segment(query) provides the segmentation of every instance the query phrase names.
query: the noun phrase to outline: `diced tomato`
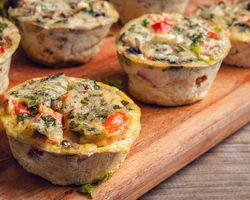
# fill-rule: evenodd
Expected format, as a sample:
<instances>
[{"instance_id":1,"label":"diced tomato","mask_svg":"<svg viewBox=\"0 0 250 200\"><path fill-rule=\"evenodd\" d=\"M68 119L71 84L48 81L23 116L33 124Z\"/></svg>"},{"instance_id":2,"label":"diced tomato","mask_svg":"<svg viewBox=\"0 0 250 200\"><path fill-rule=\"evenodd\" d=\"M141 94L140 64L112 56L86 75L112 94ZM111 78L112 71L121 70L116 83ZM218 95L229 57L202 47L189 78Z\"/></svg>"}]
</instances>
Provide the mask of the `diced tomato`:
<instances>
[{"instance_id":1,"label":"diced tomato","mask_svg":"<svg viewBox=\"0 0 250 200\"><path fill-rule=\"evenodd\" d=\"M154 59L154 57L153 56L149 56L149 57L146 58L153 61Z\"/></svg>"},{"instance_id":2,"label":"diced tomato","mask_svg":"<svg viewBox=\"0 0 250 200\"><path fill-rule=\"evenodd\" d=\"M168 21L170 20L166 19L165 20L158 22L156 22L156 23L152 25L153 30L156 32L162 32L170 28L171 27L173 27L173 24Z\"/></svg>"},{"instance_id":3,"label":"diced tomato","mask_svg":"<svg viewBox=\"0 0 250 200\"><path fill-rule=\"evenodd\" d=\"M211 32L208 32L208 36L213 39L218 39L218 34L214 32L209 31Z\"/></svg>"},{"instance_id":4,"label":"diced tomato","mask_svg":"<svg viewBox=\"0 0 250 200\"><path fill-rule=\"evenodd\" d=\"M1 54L5 52L5 50L3 46L0 46L0 52Z\"/></svg>"},{"instance_id":5,"label":"diced tomato","mask_svg":"<svg viewBox=\"0 0 250 200\"><path fill-rule=\"evenodd\" d=\"M10 47L10 45L8 44L4 44L0 46L0 53L4 53L6 49Z\"/></svg>"},{"instance_id":6,"label":"diced tomato","mask_svg":"<svg viewBox=\"0 0 250 200\"><path fill-rule=\"evenodd\" d=\"M128 119L125 113L121 112L116 112L112 114L104 121L104 125L105 129L112 133L113 132L117 131L127 120Z\"/></svg>"},{"instance_id":7,"label":"diced tomato","mask_svg":"<svg viewBox=\"0 0 250 200\"><path fill-rule=\"evenodd\" d=\"M27 107L22 104L17 102L14 100L12 100L12 102L14 106L14 110L17 115L24 114L31 114Z\"/></svg>"},{"instance_id":8,"label":"diced tomato","mask_svg":"<svg viewBox=\"0 0 250 200\"><path fill-rule=\"evenodd\" d=\"M54 145L58 144L58 142L54 140L52 140L48 138L44 135L41 134L37 132L35 133L34 133L33 137L36 139L43 141L45 143L51 144Z\"/></svg>"},{"instance_id":9,"label":"diced tomato","mask_svg":"<svg viewBox=\"0 0 250 200\"><path fill-rule=\"evenodd\" d=\"M250 25L250 18L248 18L247 23L248 24Z\"/></svg>"},{"instance_id":10,"label":"diced tomato","mask_svg":"<svg viewBox=\"0 0 250 200\"><path fill-rule=\"evenodd\" d=\"M53 145L57 145L59 143L57 141L46 138L45 143L52 144Z\"/></svg>"}]
</instances>

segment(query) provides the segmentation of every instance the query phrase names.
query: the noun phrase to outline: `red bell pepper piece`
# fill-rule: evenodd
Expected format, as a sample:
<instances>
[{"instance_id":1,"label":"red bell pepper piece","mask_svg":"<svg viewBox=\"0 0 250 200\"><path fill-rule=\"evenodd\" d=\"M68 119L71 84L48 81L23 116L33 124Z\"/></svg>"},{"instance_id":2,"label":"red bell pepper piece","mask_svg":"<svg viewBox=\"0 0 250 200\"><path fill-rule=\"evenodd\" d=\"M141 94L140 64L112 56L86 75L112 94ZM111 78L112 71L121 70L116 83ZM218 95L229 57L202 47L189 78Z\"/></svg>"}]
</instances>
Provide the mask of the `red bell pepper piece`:
<instances>
[{"instance_id":1,"label":"red bell pepper piece","mask_svg":"<svg viewBox=\"0 0 250 200\"><path fill-rule=\"evenodd\" d=\"M218 34L214 32L209 31L211 32L208 32L208 36L213 39L218 39Z\"/></svg>"},{"instance_id":2,"label":"red bell pepper piece","mask_svg":"<svg viewBox=\"0 0 250 200\"><path fill-rule=\"evenodd\" d=\"M113 132L117 131L127 120L128 119L125 113L121 112L116 112L112 114L104 121L104 123L103 124L106 130L107 130L112 133Z\"/></svg>"},{"instance_id":3,"label":"red bell pepper piece","mask_svg":"<svg viewBox=\"0 0 250 200\"><path fill-rule=\"evenodd\" d=\"M165 20L158 22L156 22L156 23L152 25L153 30L156 32L162 32L170 28L171 27L173 27L173 24L168 21L170 20L166 19Z\"/></svg>"},{"instance_id":4,"label":"red bell pepper piece","mask_svg":"<svg viewBox=\"0 0 250 200\"><path fill-rule=\"evenodd\" d=\"M24 114L31 114L27 107L22 104L17 102L14 100L12 100L12 102L14 106L14 110L17 115Z\"/></svg>"}]
</instances>

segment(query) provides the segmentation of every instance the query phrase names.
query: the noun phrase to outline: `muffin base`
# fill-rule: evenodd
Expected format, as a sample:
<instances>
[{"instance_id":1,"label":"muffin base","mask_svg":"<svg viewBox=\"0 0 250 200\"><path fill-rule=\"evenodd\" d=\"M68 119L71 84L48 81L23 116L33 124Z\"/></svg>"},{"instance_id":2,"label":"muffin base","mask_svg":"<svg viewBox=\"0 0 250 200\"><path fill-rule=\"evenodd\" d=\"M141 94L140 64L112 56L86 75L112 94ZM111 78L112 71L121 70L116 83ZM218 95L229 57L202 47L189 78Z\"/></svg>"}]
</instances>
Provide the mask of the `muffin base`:
<instances>
[{"instance_id":1,"label":"muffin base","mask_svg":"<svg viewBox=\"0 0 250 200\"><path fill-rule=\"evenodd\" d=\"M4 62L0 64L0 94L4 93L4 91L8 88L9 82L9 72L11 60L11 57L7 58Z\"/></svg>"},{"instance_id":2,"label":"muffin base","mask_svg":"<svg viewBox=\"0 0 250 200\"><path fill-rule=\"evenodd\" d=\"M221 61L211 66L202 68L198 68L170 67L163 71L160 69L152 69L143 67L127 66L123 64L124 67L129 76L129 90L130 94L140 101L151 104L156 104L162 106L177 106L191 104L203 99L207 95L210 88L214 80L221 65L222 61Z\"/></svg>"},{"instance_id":3,"label":"muffin base","mask_svg":"<svg viewBox=\"0 0 250 200\"><path fill-rule=\"evenodd\" d=\"M225 59L224 62L227 64L236 66L241 67L250 67L250 62L249 57L250 59L250 42L235 41L231 41L232 47L228 55Z\"/></svg>"},{"instance_id":4,"label":"muffin base","mask_svg":"<svg viewBox=\"0 0 250 200\"><path fill-rule=\"evenodd\" d=\"M79 185L87 183L91 183L101 179L108 173L112 173L116 171L124 160L126 156L126 153L116 152L110 152L94 154L90 156L84 155L63 155L55 154L43 151L31 146L27 144L22 143L11 137L8 137L9 142L11 149L13 155L20 165L29 172L39 176L57 185L70 185L72 184Z\"/></svg>"},{"instance_id":5,"label":"muffin base","mask_svg":"<svg viewBox=\"0 0 250 200\"><path fill-rule=\"evenodd\" d=\"M88 60L99 52L99 44L104 37L108 34L111 24L103 26L90 30L80 30L58 29L46 29L35 25L30 23L20 21L18 24L22 37L21 45L29 58L38 63L54 68L74 66L75 65L87 62Z\"/></svg>"}]
</instances>

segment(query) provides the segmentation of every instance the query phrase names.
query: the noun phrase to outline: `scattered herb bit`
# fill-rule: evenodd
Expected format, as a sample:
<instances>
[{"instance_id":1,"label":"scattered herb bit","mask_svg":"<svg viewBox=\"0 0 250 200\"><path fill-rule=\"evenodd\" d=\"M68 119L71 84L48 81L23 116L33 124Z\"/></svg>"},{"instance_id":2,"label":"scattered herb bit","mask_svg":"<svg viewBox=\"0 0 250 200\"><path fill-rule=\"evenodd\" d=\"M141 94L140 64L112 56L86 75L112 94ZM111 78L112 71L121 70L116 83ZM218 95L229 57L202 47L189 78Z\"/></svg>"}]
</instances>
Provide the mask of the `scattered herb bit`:
<instances>
[{"instance_id":1,"label":"scattered herb bit","mask_svg":"<svg viewBox=\"0 0 250 200\"><path fill-rule=\"evenodd\" d=\"M90 183L82 185L79 189L79 192L83 194L86 194L90 196L90 198L93 198L93 194L94 186L95 186L102 183L103 182L108 180L113 176L113 172L108 172L102 177L98 178L93 182L95 183L89 184Z\"/></svg>"},{"instance_id":2,"label":"scattered herb bit","mask_svg":"<svg viewBox=\"0 0 250 200\"><path fill-rule=\"evenodd\" d=\"M93 198L93 186L90 184L86 184L84 185L83 185L79 188L79 192L83 194L87 194L88 195L92 198Z\"/></svg>"},{"instance_id":3,"label":"scattered herb bit","mask_svg":"<svg viewBox=\"0 0 250 200\"><path fill-rule=\"evenodd\" d=\"M96 184L99 184L110 179L113 175L113 172L107 172L104 176L97 179L95 181Z\"/></svg>"},{"instance_id":4,"label":"scattered herb bit","mask_svg":"<svg viewBox=\"0 0 250 200\"><path fill-rule=\"evenodd\" d=\"M142 53L140 49L138 47L134 48L135 47L131 47L127 49L126 50L126 51L132 54L133 54L137 55Z\"/></svg>"},{"instance_id":5,"label":"scattered herb bit","mask_svg":"<svg viewBox=\"0 0 250 200\"><path fill-rule=\"evenodd\" d=\"M152 59L155 61L162 61L162 59L156 56Z\"/></svg>"},{"instance_id":6,"label":"scattered herb bit","mask_svg":"<svg viewBox=\"0 0 250 200\"><path fill-rule=\"evenodd\" d=\"M100 90L100 86L98 85L97 84L94 80L93 85L94 89L96 90Z\"/></svg>"},{"instance_id":7,"label":"scattered herb bit","mask_svg":"<svg viewBox=\"0 0 250 200\"><path fill-rule=\"evenodd\" d=\"M63 19L62 19L55 22L55 24L59 24L62 23L60 24L65 24L69 21L68 20L67 18Z\"/></svg>"},{"instance_id":8,"label":"scattered herb bit","mask_svg":"<svg viewBox=\"0 0 250 200\"><path fill-rule=\"evenodd\" d=\"M48 76L46 77L41 79L41 82L44 82L49 80L53 80L61 76L64 76L64 73L59 73L54 75Z\"/></svg>"},{"instance_id":9,"label":"scattered herb bit","mask_svg":"<svg viewBox=\"0 0 250 200\"><path fill-rule=\"evenodd\" d=\"M56 125L56 119L49 115L47 116L43 116L41 117L44 122L44 126L47 128L52 127Z\"/></svg>"},{"instance_id":10,"label":"scattered herb bit","mask_svg":"<svg viewBox=\"0 0 250 200\"><path fill-rule=\"evenodd\" d=\"M242 23L238 23L234 25L238 27L239 27L240 32L243 32L250 31L250 26L247 24Z\"/></svg>"},{"instance_id":11,"label":"scattered herb bit","mask_svg":"<svg viewBox=\"0 0 250 200\"><path fill-rule=\"evenodd\" d=\"M17 122L17 123L21 123L25 121L23 120L33 117L31 115L27 114L20 114L16 116L18 117L16 118Z\"/></svg>"},{"instance_id":12,"label":"scattered herb bit","mask_svg":"<svg viewBox=\"0 0 250 200\"><path fill-rule=\"evenodd\" d=\"M126 106L130 103L128 101L122 100L121 103L125 106Z\"/></svg>"},{"instance_id":13,"label":"scattered herb bit","mask_svg":"<svg viewBox=\"0 0 250 200\"><path fill-rule=\"evenodd\" d=\"M221 33L222 31L223 30L219 27L217 25L214 29L217 33Z\"/></svg>"},{"instance_id":14,"label":"scattered herb bit","mask_svg":"<svg viewBox=\"0 0 250 200\"><path fill-rule=\"evenodd\" d=\"M8 26L8 24L4 23L0 23L0 34L3 34L3 32Z\"/></svg>"},{"instance_id":15,"label":"scattered herb bit","mask_svg":"<svg viewBox=\"0 0 250 200\"><path fill-rule=\"evenodd\" d=\"M185 51L186 50L185 46L179 43L177 45L178 50L181 51Z\"/></svg>"},{"instance_id":16,"label":"scattered herb bit","mask_svg":"<svg viewBox=\"0 0 250 200\"><path fill-rule=\"evenodd\" d=\"M74 121L71 121L70 124L70 128L73 129L77 128L80 124Z\"/></svg>"},{"instance_id":17,"label":"scattered herb bit","mask_svg":"<svg viewBox=\"0 0 250 200\"><path fill-rule=\"evenodd\" d=\"M123 80L119 79L112 79L110 80L104 81L105 83L111 86L115 87L119 89L123 89Z\"/></svg>"},{"instance_id":18,"label":"scattered herb bit","mask_svg":"<svg viewBox=\"0 0 250 200\"><path fill-rule=\"evenodd\" d=\"M213 19L214 18L214 14L210 13L204 18L207 19Z\"/></svg>"},{"instance_id":19,"label":"scattered herb bit","mask_svg":"<svg viewBox=\"0 0 250 200\"><path fill-rule=\"evenodd\" d=\"M149 21L146 19L145 18L142 22L142 26L146 27L147 28L149 24Z\"/></svg>"},{"instance_id":20,"label":"scattered herb bit","mask_svg":"<svg viewBox=\"0 0 250 200\"><path fill-rule=\"evenodd\" d=\"M113 107L116 111L116 109L120 109L121 107L118 105L114 105Z\"/></svg>"},{"instance_id":21,"label":"scattered herb bit","mask_svg":"<svg viewBox=\"0 0 250 200\"><path fill-rule=\"evenodd\" d=\"M31 96L23 94L20 94L19 91L14 91L9 94L12 95L18 98L31 98Z\"/></svg>"},{"instance_id":22,"label":"scattered herb bit","mask_svg":"<svg viewBox=\"0 0 250 200\"><path fill-rule=\"evenodd\" d=\"M199 53L200 52L200 48L196 43L192 43L190 47L190 49L194 51L195 53Z\"/></svg>"},{"instance_id":23,"label":"scattered herb bit","mask_svg":"<svg viewBox=\"0 0 250 200\"><path fill-rule=\"evenodd\" d=\"M201 39L202 38L202 34L201 33L197 35L196 34L191 36L190 40L191 39L192 40L193 44L197 44Z\"/></svg>"},{"instance_id":24,"label":"scattered herb bit","mask_svg":"<svg viewBox=\"0 0 250 200\"><path fill-rule=\"evenodd\" d=\"M74 117L74 113L73 115L72 111L68 114L67 118L69 119L73 119Z\"/></svg>"}]
</instances>

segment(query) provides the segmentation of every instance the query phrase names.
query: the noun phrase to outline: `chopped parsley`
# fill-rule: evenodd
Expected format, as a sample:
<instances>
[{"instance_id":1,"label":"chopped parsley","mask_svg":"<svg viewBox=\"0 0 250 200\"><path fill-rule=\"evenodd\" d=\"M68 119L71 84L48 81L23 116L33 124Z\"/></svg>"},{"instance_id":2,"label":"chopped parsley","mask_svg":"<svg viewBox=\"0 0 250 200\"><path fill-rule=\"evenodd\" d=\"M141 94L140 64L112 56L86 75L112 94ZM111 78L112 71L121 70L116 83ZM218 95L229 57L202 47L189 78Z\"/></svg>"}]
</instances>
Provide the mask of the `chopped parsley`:
<instances>
[{"instance_id":1,"label":"chopped parsley","mask_svg":"<svg viewBox=\"0 0 250 200\"><path fill-rule=\"evenodd\" d=\"M32 117L32 115L28 114L21 114L17 115L17 119L16 117L17 123L23 123L25 119L28 119Z\"/></svg>"},{"instance_id":2,"label":"chopped parsley","mask_svg":"<svg viewBox=\"0 0 250 200\"><path fill-rule=\"evenodd\" d=\"M0 22L0 34L3 34L3 32L7 27L8 29L8 24L6 23Z\"/></svg>"},{"instance_id":3,"label":"chopped parsley","mask_svg":"<svg viewBox=\"0 0 250 200\"><path fill-rule=\"evenodd\" d=\"M240 32L243 32L250 31L250 26L247 24L242 23L238 23L234 25L239 28Z\"/></svg>"},{"instance_id":4,"label":"chopped parsley","mask_svg":"<svg viewBox=\"0 0 250 200\"><path fill-rule=\"evenodd\" d=\"M108 80L104 81L105 83L111 86L115 87L119 89L123 89L123 80L119 79L110 79L112 80Z\"/></svg>"},{"instance_id":5,"label":"chopped parsley","mask_svg":"<svg viewBox=\"0 0 250 200\"><path fill-rule=\"evenodd\" d=\"M45 82L49 80L53 80L59 77L64 76L64 73L59 73L54 75L48 76L46 77L41 79L41 82Z\"/></svg>"},{"instance_id":6,"label":"chopped parsley","mask_svg":"<svg viewBox=\"0 0 250 200\"><path fill-rule=\"evenodd\" d=\"M126 106L130 103L128 101L122 100L121 103L125 106Z\"/></svg>"},{"instance_id":7,"label":"chopped parsley","mask_svg":"<svg viewBox=\"0 0 250 200\"><path fill-rule=\"evenodd\" d=\"M70 124L70 128L73 129L77 128L80 124L74 121L71 121Z\"/></svg>"},{"instance_id":8,"label":"chopped parsley","mask_svg":"<svg viewBox=\"0 0 250 200\"><path fill-rule=\"evenodd\" d=\"M65 24L69 21L68 20L66 17L65 19L61 19L55 22L55 24Z\"/></svg>"},{"instance_id":9,"label":"chopped parsley","mask_svg":"<svg viewBox=\"0 0 250 200\"><path fill-rule=\"evenodd\" d=\"M198 44L196 43L200 42L201 38L202 40L203 35L200 33L201 34L196 34L191 36L190 39L191 39L193 43L191 44Z\"/></svg>"},{"instance_id":10,"label":"chopped parsley","mask_svg":"<svg viewBox=\"0 0 250 200\"><path fill-rule=\"evenodd\" d=\"M141 24L143 24L141 25L147 28L149 24L149 21L146 19L144 19Z\"/></svg>"},{"instance_id":11,"label":"chopped parsley","mask_svg":"<svg viewBox=\"0 0 250 200\"><path fill-rule=\"evenodd\" d=\"M82 185L79 189L79 192L83 194L86 194L89 195L92 199L93 195L93 191L94 187L90 184L86 184Z\"/></svg>"},{"instance_id":12,"label":"chopped parsley","mask_svg":"<svg viewBox=\"0 0 250 200\"><path fill-rule=\"evenodd\" d=\"M56 119L49 115L47 116L43 116L41 117L44 123L45 128L55 127L54 126L56 125Z\"/></svg>"}]
</instances>

